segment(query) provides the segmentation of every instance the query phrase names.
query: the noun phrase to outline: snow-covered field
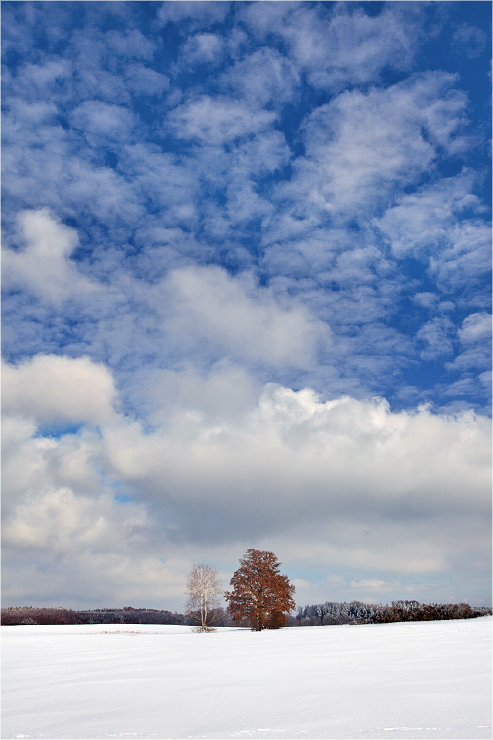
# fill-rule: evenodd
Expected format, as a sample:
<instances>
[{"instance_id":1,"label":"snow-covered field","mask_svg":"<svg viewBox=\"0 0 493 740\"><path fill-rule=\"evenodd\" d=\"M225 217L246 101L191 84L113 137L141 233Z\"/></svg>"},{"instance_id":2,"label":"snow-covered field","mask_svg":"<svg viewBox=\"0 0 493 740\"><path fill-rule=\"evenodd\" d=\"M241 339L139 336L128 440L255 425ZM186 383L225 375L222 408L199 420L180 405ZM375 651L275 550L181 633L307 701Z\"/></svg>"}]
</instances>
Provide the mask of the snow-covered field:
<instances>
[{"instance_id":1,"label":"snow-covered field","mask_svg":"<svg viewBox=\"0 0 493 740\"><path fill-rule=\"evenodd\" d=\"M472 620L380 625L308 627L256 633L245 630L223 628L212 634L196 634L186 627L143 625L46 626L2 627L3 657L3 738L227 738L358 738L362 740L384 738L491 738L491 617Z\"/></svg>"}]
</instances>

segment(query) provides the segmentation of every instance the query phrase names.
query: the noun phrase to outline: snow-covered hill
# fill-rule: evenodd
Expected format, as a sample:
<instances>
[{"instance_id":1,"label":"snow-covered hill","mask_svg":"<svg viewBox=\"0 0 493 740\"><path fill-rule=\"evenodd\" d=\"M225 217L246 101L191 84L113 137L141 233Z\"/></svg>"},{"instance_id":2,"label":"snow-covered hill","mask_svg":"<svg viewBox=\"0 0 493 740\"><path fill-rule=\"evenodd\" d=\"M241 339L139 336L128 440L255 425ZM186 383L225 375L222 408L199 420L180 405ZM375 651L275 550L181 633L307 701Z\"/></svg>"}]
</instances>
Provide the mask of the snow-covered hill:
<instances>
[{"instance_id":1,"label":"snow-covered hill","mask_svg":"<svg viewBox=\"0 0 493 740\"><path fill-rule=\"evenodd\" d=\"M306 627L254 633L247 630L223 628L212 634L194 634L189 627L152 625L35 626L2 627L3 655L3 738L231 738L335 738L386 739L397 738L491 738L491 616L472 620L351 626Z\"/></svg>"}]
</instances>

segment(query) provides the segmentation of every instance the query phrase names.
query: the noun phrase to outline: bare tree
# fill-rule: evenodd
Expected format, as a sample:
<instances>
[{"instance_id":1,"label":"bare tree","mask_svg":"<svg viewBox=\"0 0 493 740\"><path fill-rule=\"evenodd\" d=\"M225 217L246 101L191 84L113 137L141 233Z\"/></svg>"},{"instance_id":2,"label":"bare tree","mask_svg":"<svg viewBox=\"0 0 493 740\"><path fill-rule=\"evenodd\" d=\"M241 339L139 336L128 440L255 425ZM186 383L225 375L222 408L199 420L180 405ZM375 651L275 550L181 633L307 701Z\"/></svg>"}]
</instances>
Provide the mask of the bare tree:
<instances>
[{"instance_id":1,"label":"bare tree","mask_svg":"<svg viewBox=\"0 0 493 740\"><path fill-rule=\"evenodd\" d=\"M204 563L194 564L188 574L186 593L189 596L186 607L186 614L196 622L196 630L200 632L208 632L216 630L212 625L214 620L215 613L220 605L220 597L223 592L223 586L218 576L218 572L216 568L210 565Z\"/></svg>"}]
</instances>

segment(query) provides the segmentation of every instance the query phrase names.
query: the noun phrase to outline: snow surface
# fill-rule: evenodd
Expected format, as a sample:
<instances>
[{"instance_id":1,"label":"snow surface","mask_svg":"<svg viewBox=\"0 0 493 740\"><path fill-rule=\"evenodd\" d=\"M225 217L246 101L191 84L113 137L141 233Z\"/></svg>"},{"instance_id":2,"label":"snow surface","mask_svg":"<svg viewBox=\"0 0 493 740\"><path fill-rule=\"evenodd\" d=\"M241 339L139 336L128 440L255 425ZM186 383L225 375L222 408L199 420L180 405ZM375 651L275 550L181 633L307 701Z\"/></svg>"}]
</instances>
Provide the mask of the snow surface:
<instances>
[{"instance_id":1,"label":"snow surface","mask_svg":"<svg viewBox=\"0 0 493 740\"><path fill-rule=\"evenodd\" d=\"M361 738L491 738L491 617L469 620L377 625L306 627L256 633L247 630L223 628L212 634L196 634L189 627L150 625L32 626L2 627L3 657L3 738L239 738Z\"/></svg>"}]
</instances>

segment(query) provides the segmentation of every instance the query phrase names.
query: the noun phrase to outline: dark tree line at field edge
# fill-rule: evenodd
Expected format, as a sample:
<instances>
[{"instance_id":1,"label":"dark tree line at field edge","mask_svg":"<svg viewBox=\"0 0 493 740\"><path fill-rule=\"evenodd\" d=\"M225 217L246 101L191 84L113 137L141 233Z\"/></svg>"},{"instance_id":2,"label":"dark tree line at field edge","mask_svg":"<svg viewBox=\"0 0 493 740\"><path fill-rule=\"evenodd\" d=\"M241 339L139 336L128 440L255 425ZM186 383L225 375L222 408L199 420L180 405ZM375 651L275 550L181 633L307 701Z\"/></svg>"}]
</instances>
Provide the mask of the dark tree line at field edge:
<instances>
[{"instance_id":1,"label":"dark tree line at field edge","mask_svg":"<svg viewBox=\"0 0 493 740\"><path fill-rule=\"evenodd\" d=\"M391 605L367 604L360 601L342 602L327 602L298 608L298 614L289 626L307 626L353 624L372 624L396 622L449 620L458 619L468 619L492 614L492 609L488 607L472 607L466 603L454 604L422 603L412 600L393 601Z\"/></svg>"},{"instance_id":2,"label":"dark tree line at field edge","mask_svg":"<svg viewBox=\"0 0 493 740\"><path fill-rule=\"evenodd\" d=\"M453 604L423 604L416 601L393 601L391 605L368 604L358 601L350 602L327 602L299 607L296 616L288 615L286 626L290 627L353 624L372 624L396 622L468 619L492 614L492 609L488 607L472 607L467 603ZM190 617L180 613L154 609L128 607L120 608L106 608L90 610L74 610L57 607L50 608L25 606L23 607L9 607L1 610L1 625L8 625L117 624L144 624L189 625L194 623ZM214 626L247 626L240 621L235 622L224 608L218 608L214 615Z\"/></svg>"}]
</instances>

